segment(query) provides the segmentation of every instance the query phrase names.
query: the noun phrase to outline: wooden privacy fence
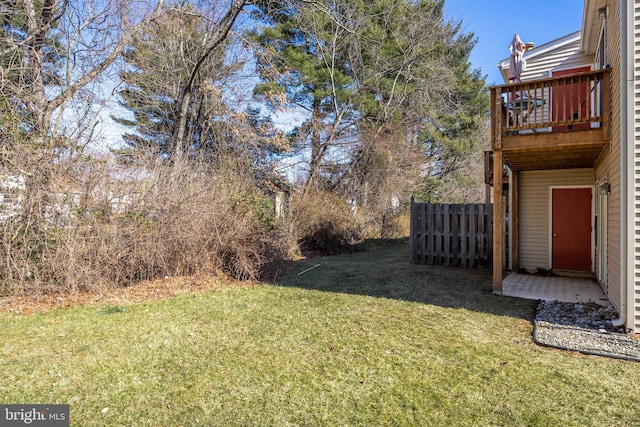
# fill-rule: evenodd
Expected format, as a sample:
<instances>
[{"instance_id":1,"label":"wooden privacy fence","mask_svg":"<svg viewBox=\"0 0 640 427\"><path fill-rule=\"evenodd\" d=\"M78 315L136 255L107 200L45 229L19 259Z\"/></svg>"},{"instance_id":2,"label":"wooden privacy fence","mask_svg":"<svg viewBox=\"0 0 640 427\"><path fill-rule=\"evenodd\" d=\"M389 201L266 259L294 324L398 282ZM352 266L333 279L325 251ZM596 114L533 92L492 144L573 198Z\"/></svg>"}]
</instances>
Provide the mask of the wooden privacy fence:
<instances>
[{"instance_id":1,"label":"wooden privacy fence","mask_svg":"<svg viewBox=\"0 0 640 427\"><path fill-rule=\"evenodd\" d=\"M410 236L411 262L433 265L472 267L489 267L492 262L492 252L493 248L492 235L493 230L492 223L493 204L433 204L415 203L412 197L411 204Z\"/></svg>"}]
</instances>

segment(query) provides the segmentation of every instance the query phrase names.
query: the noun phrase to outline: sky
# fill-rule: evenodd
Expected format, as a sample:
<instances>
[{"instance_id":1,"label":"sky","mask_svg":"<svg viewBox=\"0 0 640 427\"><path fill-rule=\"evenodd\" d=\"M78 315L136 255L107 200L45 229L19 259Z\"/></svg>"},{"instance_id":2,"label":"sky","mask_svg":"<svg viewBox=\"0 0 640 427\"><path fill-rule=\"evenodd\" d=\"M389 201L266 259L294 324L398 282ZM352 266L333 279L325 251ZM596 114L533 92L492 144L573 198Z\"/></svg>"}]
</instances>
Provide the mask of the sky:
<instances>
[{"instance_id":1,"label":"sky","mask_svg":"<svg viewBox=\"0 0 640 427\"><path fill-rule=\"evenodd\" d=\"M509 46L516 32L524 42L534 42L536 46L541 45L581 29L584 0L530 0L524 3L512 0L445 0L445 13L448 20L456 22L462 21L462 31L466 34L473 32L478 41L470 56L473 69L480 69L482 75L487 76L487 85L504 84L496 64L509 56Z\"/></svg>"},{"instance_id":2,"label":"sky","mask_svg":"<svg viewBox=\"0 0 640 427\"><path fill-rule=\"evenodd\" d=\"M470 56L473 69L479 69L486 78L487 85L504 84L496 64L509 56L509 46L514 34L518 33L524 42L533 42L538 46L574 32L581 28L584 0L530 0L526 3L512 0L445 0L445 13L448 20L462 23L462 33L474 32L477 43ZM301 119L298 115L282 114L273 118L274 122L280 126L287 129L300 123ZM103 134L105 144L110 145L116 140L120 140L121 129L117 128L110 120L106 120L110 125L105 127Z\"/></svg>"}]
</instances>

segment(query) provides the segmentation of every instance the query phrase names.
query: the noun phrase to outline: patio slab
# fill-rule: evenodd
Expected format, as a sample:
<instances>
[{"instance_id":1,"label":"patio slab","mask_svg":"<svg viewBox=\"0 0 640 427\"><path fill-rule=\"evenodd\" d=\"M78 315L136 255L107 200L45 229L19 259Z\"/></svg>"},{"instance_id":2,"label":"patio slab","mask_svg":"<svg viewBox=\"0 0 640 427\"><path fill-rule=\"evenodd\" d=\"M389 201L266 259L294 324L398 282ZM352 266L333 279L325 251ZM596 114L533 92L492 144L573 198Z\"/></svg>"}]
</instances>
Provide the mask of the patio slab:
<instances>
[{"instance_id":1,"label":"patio slab","mask_svg":"<svg viewBox=\"0 0 640 427\"><path fill-rule=\"evenodd\" d=\"M596 280L592 279L568 277L550 276L543 276L512 273L503 280L502 291L502 296L507 296L527 299L569 302L589 302L589 301L603 305L610 305L609 300Z\"/></svg>"}]
</instances>

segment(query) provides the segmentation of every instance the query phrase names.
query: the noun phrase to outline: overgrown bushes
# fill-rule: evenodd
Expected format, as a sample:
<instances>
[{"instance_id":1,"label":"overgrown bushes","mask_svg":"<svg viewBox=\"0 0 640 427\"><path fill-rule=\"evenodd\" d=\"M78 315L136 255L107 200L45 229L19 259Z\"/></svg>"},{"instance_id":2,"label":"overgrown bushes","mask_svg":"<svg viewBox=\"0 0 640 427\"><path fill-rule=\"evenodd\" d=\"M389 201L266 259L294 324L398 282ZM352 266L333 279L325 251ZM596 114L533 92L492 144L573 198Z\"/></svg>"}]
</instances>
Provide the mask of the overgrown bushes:
<instances>
[{"instance_id":1,"label":"overgrown bushes","mask_svg":"<svg viewBox=\"0 0 640 427\"><path fill-rule=\"evenodd\" d=\"M325 254L333 254L341 252L361 240L362 234L350 207L345 200L327 192L319 191L294 196L291 201L291 224L293 232L303 249L315 251Z\"/></svg>"},{"instance_id":2,"label":"overgrown bushes","mask_svg":"<svg viewBox=\"0 0 640 427\"><path fill-rule=\"evenodd\" d=\"M70 291L87 289L99 286L128 286L142 280L168 276L225 273L237 279L256 279L267 257L282 257L287 250L283 232L277 228L269 197L256 190L251 183L232 173L212 172L206 164L184 163L167 164L155 159L145 163L138 159L128 165L116 164L110 159L99 161L87 158L69 163L58 162L49 172L46 182L25 175L25 188L19 201L19 214L2 222L0 255L4 261L0 267L1 286L4 293L19 291Z\"/></svg>"},{"instance_id":3,"label":"overgrown bushes","mask_svg":"<svg viewBox=\"0 0 640 427\"><path fill-rule=\"evenodd\" d=\"M324 191L290 194L282 215L276 219L273 197L258 189L252 180L236 171L193 161L168 163L156 157L127 158L124 162L113 156L85 156L42 150L38 162L16 161L33 157L33 153L24 153L13 158L12 168L2 167L0 177L3 181L1 193L12 193L15 197L0 207L4 214L0 218L0 293L29 292L73 292L101 287L130 286L140 281L165 277L222 273L241 280L276 276L282 262L308 252L334 254L348 251L365 238L392 237L401 232L398 213L380 212L372 207L355 209L341 197ZM11 181L22 185L9 190L6 184Z\"/></svg>"}]
</instances>

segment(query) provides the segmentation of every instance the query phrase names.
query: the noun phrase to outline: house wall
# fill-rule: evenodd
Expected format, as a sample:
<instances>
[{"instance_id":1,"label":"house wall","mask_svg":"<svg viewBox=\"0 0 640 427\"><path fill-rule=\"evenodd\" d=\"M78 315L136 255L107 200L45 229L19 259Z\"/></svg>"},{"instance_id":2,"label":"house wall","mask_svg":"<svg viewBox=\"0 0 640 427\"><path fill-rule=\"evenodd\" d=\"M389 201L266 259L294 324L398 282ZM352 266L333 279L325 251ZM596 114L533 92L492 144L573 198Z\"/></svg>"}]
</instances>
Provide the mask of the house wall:
<instances>
[{"instance_id":1,"label":"house wall","mask_svg":"<svg viewBox=\"0 0 640 427\"><path fill-rule=\"evenodd\" d=\"M620 1L607 1L609 9L606 25L607 33L606 42L607 46L606 51L607 62L612 65L610 91L611 107L611 145L603 154L595 169L596 180L606 180L610 183L611 191L608 197L607 260L607 280L608 298L618 311L621 306L621 270L623 263L621 263L621 221L622 217L621 206L621 123L620 118L621 114L620 101L621 97L620 66Z\"/></svg>"},{"instance_id":2,"label":"house wall","mask_svg":"<svg viewBox=\"0 0 640 427\"><path fill-rule=\"evenodd\" d=\"M546 50L542 46L540 53L530 57L525 56L527 63L526 69L522 76L522 80L525 81L550 77L550 70L559 70L570 69L592 64L592 58L584 54L580 51L580 34L578 31L567 44L559 46L553 49Z\"/></svg>"},{"instance_id":3,"label":"house wall","mask_svg":"<svg viewBox=\"0 0 640 427\"><path fill-rule=\"evenodd\" d=\"M611 190L607 200L607 289L609 299L617 310L621 311L624 297L633 317L627 323L627 328L640 334L640 84L640 29L640 0L586 0L585 5L593 15L585 17L595 25L589 27L585 38L590 39L590 51L583 53L578 32L538 47L526 54L527 68L522 77L523 81L548 77L551 71L590 65L597 68L592 44L597 43L602 25L606 25L606 64L611 66L610 83L610 144L603 152L597 162L590 178L574 176L577 171L540 171L520 172L520 215L519 258L520 266L532 270L539 268L549 268L549 212L548 189L550 185L572 185L580 182L591 185L597 182L609 182ZM628 43L633 52L627 56L632 74L627 76L625 81L621 81L621 37L627 37L621 25L622 9L626 10L627 30L632 39ZM634 127L623 142L622 113ZM622 107L622 92L630 91L628 114ZM597 16L598 10L605 5L609 8L606 20L600 20ZM628 175L623 183L621 169L622 162L629 165ZM508 57L499 64L504 77L508 72ZM622 295L622 285L626 285L631 298ZM556 178L566 179L572 183L561 184ZM623 252L623 244L628 244L628 253ZM624 205L630 205L627 219ZM627 229L622 228L626 217ZM624 156L629 151L629 160ZM628 184L626 192L623 184Z\"/></svg>"},{"instance_id":4,"label":"house wall","mask_svg":"<svg viewBox=\"0 0 640 427\"><path fill-rule=\"evenodd\" d=\"M519 176L519 187L520 191L519 206L519 267L531 272L535 272L539 268L547 270L551 269L550 260L550 187L575 186L594 186L594 169L584 169L545 170L541 171L520 171Z\"/></svg>"},{"instance_id":5,"label":"house wall","mask_svg":"<svg viewBox=\"0 0 640 427\"><path fill-rule=\"evenodd\" d=\"M550 75L550 70L559 70L575 68L587 65L591 65L592 61L591 56L583 54L580 49L580 31L574 33L553 41L537 47L524 55L527 65L521 77L521 81L527 81L535 79L548 78ZM499 66L504 77L508 76L509 62L509 57L500 62Z\"/></svg>"},{"instance_id":6,"label":"house wall","mask_svg":"<svg viewBox=\"0 0 640 427\"><path fill-rule=\"evenodd\" d=\"M634 107L633 116L633 121L635 124L635 131L633 137L635 159L634 166L635 164L634 177L635 187L634 191L635 195L635 204L634 208L635 216L634 220L635 228L634 232L635 236L634 242L640 241L640 230L637 225L640 220L640 206L638 200L640 200L640 185L639 181L640 173L640 135L638 127L640 120L640 105L637 100L640 100L640 88L637 83L634 86L633 103ZM634 247L634 276L632 280L635 304L634 309L634 317L635 321L633 330L637 333L640 332L640 247L637 243ZM634 1L634 23L633 27L634 49L634 54L632 59L634 73L632 81L635 82L640 81L640 0Z\"/></svg>"},{"instance_id":7,"label":"house wall","mask_svg":"<svg viewBox=\"0 0 640 427\"><path fill-rule=\"evenodd\" d=\"M633 296L631 304L633 308L633 325L626 325L636 333L640 332L640 243L640 206L640 103L640 87L637 82L640 81L640 0L634 0L631 5L633 9L629 14L630 23L628 27L633 39L629 43L633 50L633 54L628 59L633 67L632 75L628 76L629 84L633 89L629 103L630 112L629 119L634 125L634 129L628 137L628 143L633 145L633 170L629 171L632 175L633 181L632 191L634 195L633 199L629 196L629 203L633 203L633 215L629 220L629 232L633 234L633 240L630 244L630 256L626 259L633 259L632 274L627 278L628 290ZM618 2L626 4L628 2Z\"/></svg>"}]
</instances>

